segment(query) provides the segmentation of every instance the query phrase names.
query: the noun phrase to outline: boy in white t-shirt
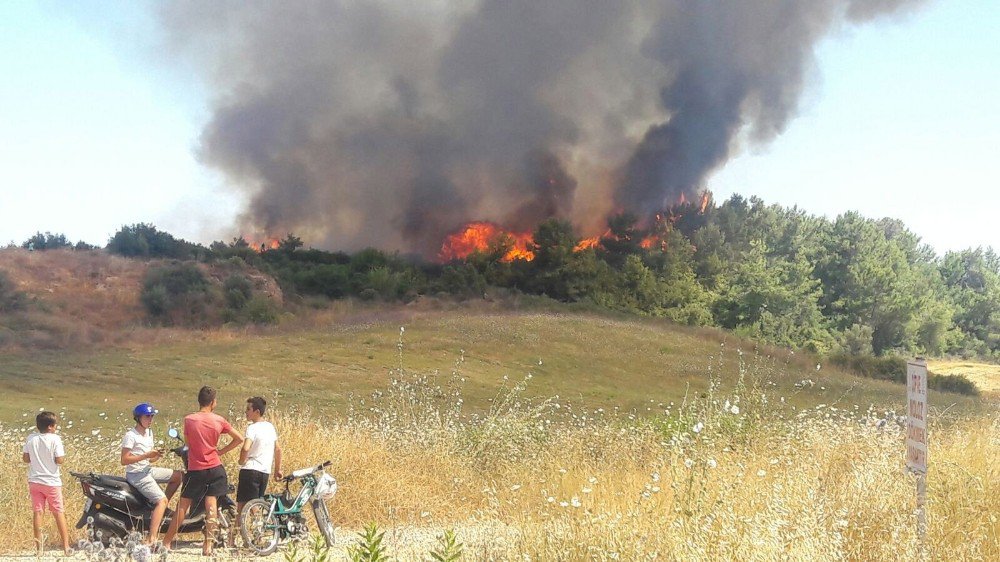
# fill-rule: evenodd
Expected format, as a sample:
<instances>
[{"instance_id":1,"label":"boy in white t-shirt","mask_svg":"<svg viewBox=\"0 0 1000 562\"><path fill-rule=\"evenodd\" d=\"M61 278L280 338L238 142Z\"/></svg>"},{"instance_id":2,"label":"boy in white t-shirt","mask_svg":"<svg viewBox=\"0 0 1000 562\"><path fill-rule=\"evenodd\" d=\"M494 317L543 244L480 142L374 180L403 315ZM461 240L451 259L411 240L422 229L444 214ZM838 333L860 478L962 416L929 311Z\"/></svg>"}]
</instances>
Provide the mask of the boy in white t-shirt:
<instances>
[{"instance_id":1,"label":"boy in white t-shirt","mask_svg":"<svg viewBox=\"0 0 1000 562\"><path fill-rule=\"evenodd\" d=\"M33 530L36 546L40 553L43 549L41 529L43 513L47 504L53 514L61 539L65 555L71 555L66 521L63 509L62 486L60 471L65 455L64 447L60 436L56 434L57 428L57 417L53 412L43 411L36 416L36 426L39 431L28 436L23 448L23 461L28 464L28 485L33 507Z\"/></svg>"},{"instance_id":2,"label":"boy in white t-shirt","mask_svg":"<svg viewBox=\"0 0 1000 562\"><path fill-rule=\"evenodd\" d=\"M155 506L151 513L150 526L147 538L147 545L157 542L160 527L170 499L181 484L183 473L169 468L152 466L151 461L155 462L161 458L163 453L155 448L153 434L150 427L157 410L150 404L145 402L137 405L133 410L133 415L136 425L127 431L122 440L120 462L125 468L125 479ZM162 482L167 484L166 493L159 487Z\"/></svg>"},{"instance_id":3,"label":"boy in white t-shirt","mask_svg":"<svg viewBox=\"0 0 1000 562\"><path fill-rule=\"evenodd\" d=\"M246 502L264 496L273 465L275 478L280 480L283 476L281 470L282 453L274 426L262 418L266 408L266 401L261 397L252 397L247 400L246 417L251 422L246 431L245 438L240 454L239 462L241 466L237 491L237 514L241 513Z\"/></svg>"}]
</instances>

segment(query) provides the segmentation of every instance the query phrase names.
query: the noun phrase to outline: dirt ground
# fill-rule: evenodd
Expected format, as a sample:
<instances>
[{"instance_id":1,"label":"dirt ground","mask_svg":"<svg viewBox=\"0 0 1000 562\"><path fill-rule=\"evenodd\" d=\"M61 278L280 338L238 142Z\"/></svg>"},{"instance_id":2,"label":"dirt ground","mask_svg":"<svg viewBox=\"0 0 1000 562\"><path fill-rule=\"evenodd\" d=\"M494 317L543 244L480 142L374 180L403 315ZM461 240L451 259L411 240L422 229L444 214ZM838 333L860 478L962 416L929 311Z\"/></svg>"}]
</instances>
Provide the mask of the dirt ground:
<instances>
[{"instance_id":1,"label":"dirt ground","mask_svg":"<svg viewBox=\"0 0 1000 562\"><path fill-rule=\"evenodd\" d=\"M437 547L442 530L438 528L404 526L384 530L383 544L394 559L403 562L429 559L429 552ZM474 552L480 549L495 549L500 544L510 540L510 529L502 529L487 525L470 525L455 529L460 542L466 545L466 558L476 559ZM55 549L50 549L40 556L33 553L9 554L0 554L0 560L41 561L100 560L94 553L75 552L71 557L65 557ZM285 555L289 548L289 544L282 544L275 554L265 557L257 556L246 550L217 549L211 559L223 561L232 560L260 561L285 560ZM349 560L348 547L357 543L359 530L337 529L335 545L331 548L328 560L337 562ZM207 559L201 555L201 542L179 540L175 549L167 555L166 560L170 562L203 561ZM300 553L308 560L308 544L300 546ZM158 555L153 555L147 562L157 562L163 559ZM134 558L121 557L121 562L132 560L143 562Z\"/></svg>"}]
</instances>

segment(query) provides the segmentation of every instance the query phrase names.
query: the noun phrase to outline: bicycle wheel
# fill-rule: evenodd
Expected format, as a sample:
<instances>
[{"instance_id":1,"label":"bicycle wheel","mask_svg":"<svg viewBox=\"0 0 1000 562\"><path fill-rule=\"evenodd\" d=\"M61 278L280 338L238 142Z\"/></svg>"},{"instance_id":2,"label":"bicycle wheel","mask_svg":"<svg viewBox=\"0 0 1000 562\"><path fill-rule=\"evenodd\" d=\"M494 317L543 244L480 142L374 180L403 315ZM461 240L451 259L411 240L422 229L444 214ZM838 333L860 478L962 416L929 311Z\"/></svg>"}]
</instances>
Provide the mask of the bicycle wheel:
<instances>
[{"instance_id":1,"label":"bicycle wheel","mask_svg":"<svg viewBox=\"0 0 1000 562\"><path fill-rule=\"evenodd\" d=\"M243 508L240 520L240 532L246 547L250 549L259 555L269 555L277 550L279 539L279 533L277 517L271 513L271 502L264 498L257 498L246 503Z\"/></svg>"},{"instance_id":2,"label":"bicycle wheel","mask_svg":"<svg viewBox=\"0 0 1000 562\"><path fill-rule=\"evenodd\" d=\"M327 547L332 547L334 544L334 528L330 518L326 504L322 499L315 499L312 503L315 517L319 530L325 540Z\"/></svg>"}]
</instances>

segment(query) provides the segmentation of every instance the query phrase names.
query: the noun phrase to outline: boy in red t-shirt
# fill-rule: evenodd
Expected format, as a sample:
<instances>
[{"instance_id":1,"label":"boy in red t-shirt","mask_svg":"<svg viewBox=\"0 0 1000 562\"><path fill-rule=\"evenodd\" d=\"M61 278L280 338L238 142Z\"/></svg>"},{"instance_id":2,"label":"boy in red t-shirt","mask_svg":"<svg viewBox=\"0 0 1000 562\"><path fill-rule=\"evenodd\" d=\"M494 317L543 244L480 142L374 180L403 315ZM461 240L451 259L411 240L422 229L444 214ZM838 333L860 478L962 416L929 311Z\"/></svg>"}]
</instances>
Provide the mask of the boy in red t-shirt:
<instances>
[{"instance_id":1,"label":"boy in red t-shirt","mask_svg":"<svg viewBox=\"0 0 1000 562\"><path fill-rule=\"evenodd\" d=\"M217 497L225 494L228 490L228 481L220 456L240 446L244 437L222 417L213 412L217 404L216 392L212 387L205 386L200 389L198 397L200 410L185 417L184 422L184 434L189 448L187 472L184 476L180 502L164 540L164 545L170 547L181 523L193 503L204 497L206 518L203 555L211 555L217 519ZM223 449L218 449L219 439L223 433L228 434L232 439Z\"/></svg>"}]
</instances>

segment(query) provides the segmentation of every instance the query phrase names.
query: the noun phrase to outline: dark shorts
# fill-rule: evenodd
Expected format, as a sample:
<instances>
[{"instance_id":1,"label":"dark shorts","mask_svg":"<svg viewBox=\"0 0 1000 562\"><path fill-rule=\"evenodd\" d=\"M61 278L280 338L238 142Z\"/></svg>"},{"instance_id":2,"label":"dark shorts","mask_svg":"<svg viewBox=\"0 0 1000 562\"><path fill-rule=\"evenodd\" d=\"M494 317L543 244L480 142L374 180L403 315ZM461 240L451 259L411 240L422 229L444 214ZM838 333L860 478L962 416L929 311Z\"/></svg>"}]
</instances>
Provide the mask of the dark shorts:
<instances>
[{"instance_id":1,"label":"dark shorts","mask_svg":"<svg viewBox=\"0 0 1000 562\"><path fill-rule=\"evenodd\" d=\"M228 491L228 481L224 466L220 465L209 469L189 471L184 475L181 497L197 501L207 496L220 496L225 495Z\"/></svg>"},{"instance_id":2,"label":"dark shorts","mask_svg":"<svg viewBox=\"0 0 1000 562\"><path fill-rule=\"evenodd\" d=\"M269 475L259 471L251 469L241 469L239 475L237 494L237 502L245 502L262 497L265 495L269 479Z\"/></svg>"}]
</instances>

